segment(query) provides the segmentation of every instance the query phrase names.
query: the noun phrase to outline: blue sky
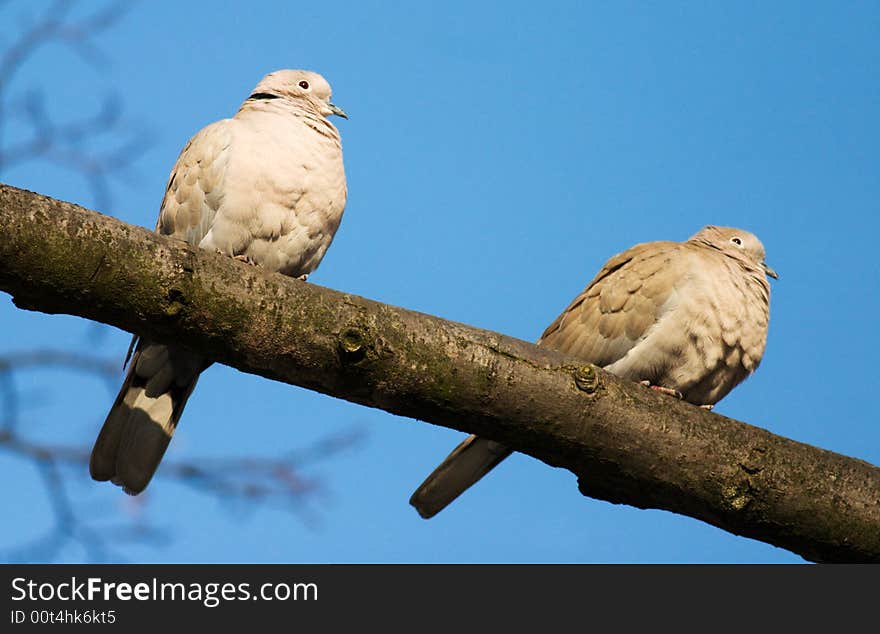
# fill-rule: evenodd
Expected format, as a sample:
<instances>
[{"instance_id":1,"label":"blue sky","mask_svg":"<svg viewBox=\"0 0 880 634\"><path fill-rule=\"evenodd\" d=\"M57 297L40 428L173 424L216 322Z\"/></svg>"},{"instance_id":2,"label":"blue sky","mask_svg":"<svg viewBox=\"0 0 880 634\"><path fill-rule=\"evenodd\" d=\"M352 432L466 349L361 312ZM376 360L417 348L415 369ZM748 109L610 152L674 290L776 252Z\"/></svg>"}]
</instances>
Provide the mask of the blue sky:
<instances>
[{"instance_id":1,"label":"blue sky","mask_svg":"<svg viewBox=\"0 0 880 634\"><path fill-rule=\"evenodd\" d=\"M760 370L717 406L718 412L791 438L880 464L880 428L874 406L880 279L878 201L880 6L876 3L443 2L225 3L152 1L140 4L97 41L110 63L100 74L61 46L43 48L13 80L13 93L44 87L51 113L60 120L91 110L107 91L118 90L134 128L149 129L152 142L125 183L114 186L111 213L127 222L153 228L168 173L182 145L202 126L233 113L262 75L278 68L308 68L325 74L351 120L341 122L350 201L337 238L311 282L533 341L610 256L640 241L686 238L705 224L735 225L759 234L781 279L773 284L768 347ZM215 366L202 376L167 458L193 461L227 455L273 456L355 428L365 434L360 445L303 469L322 483L310 523L278 508L233 509L159 474L139 505L78 470L65 471L76 512L102 526L144 516L170 537L160 543L111 543L117 559L153 562L795 562L798 556L671 513L641 510L583 498L572 475L517 454L431 522L421 520L406 502L412 490L461 438L461 434ZM33 439L90 444L113 397L101 382L44 370L18 377L26 398L21 423ZM0 301L0 353L53 345L123 357L129 335L109 327L97 331L84 320L16 311L7 297ZM30 462L0 451L6 521L0 525L0 547L4 552L51 527L52 517L40 476ZM93 207L92 192L78 175L34 162L1 174L2 181ZM3 43L37 3L12 2L4 6ZM83 561L84 550L72 542L56 558Z\"/></svg>"}]
</instances>

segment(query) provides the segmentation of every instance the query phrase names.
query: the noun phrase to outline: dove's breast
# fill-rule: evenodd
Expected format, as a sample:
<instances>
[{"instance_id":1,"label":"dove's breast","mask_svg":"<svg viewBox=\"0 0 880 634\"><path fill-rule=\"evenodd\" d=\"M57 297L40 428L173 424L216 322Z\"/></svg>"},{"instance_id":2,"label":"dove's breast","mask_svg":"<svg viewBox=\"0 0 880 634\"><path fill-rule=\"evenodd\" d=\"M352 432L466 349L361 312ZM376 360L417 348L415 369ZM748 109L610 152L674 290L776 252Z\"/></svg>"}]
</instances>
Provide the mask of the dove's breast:
<instances>
[{"instance_id":1,"label":"dove's breast","mask_svg":"<svg viewBox=\"0 0 880 634\"><path fill-rule=\"evenodd\" d=\"M769 287L762 273L744 270L738 262L721 255L714 257L703 257L695 262L676 290L676 303L657 324L656 330L646 338L645 344L663 351L660 362L653 366L656 375L642 377L656 384L677 389L689 403L714 405L756 369L763 355L769 318Z\"/></svg>"},{"instance_id":2,"label":"dove's breast","mask_svg":"<svg viewBox=\"0 0 880 634\"><path fill-rule=\"evenodd\" d=\"M695 252L685 244L669 248L654 248L652 256L637 256L586 290L579 308L581 324L567 325L563 322L555 347L574 354L580 354L578 346L564 346L572 331L590 344L582 357L598 363L617 376L678 390L689 403L713 405L756 369L764 352L769 314L769 287L761 271L745 271L738 262L715 252Z\"/></svg>"},{"instance_id":3,"label":"dove's breast","mask_svg":"<svg viewBox=\"0 0 880 634\"><path fill-rule=\"evenodd\" d=\"M225 177L225 198L201 247L216 248L231 255L245 255L261 266L287 275L298 276L309 273L317 267L339 227L346 201L347 193L341 147L337 132L325 122L315 122L290 113L258 112L235 120L234 136Z\"/></svg>"}]
</instances>

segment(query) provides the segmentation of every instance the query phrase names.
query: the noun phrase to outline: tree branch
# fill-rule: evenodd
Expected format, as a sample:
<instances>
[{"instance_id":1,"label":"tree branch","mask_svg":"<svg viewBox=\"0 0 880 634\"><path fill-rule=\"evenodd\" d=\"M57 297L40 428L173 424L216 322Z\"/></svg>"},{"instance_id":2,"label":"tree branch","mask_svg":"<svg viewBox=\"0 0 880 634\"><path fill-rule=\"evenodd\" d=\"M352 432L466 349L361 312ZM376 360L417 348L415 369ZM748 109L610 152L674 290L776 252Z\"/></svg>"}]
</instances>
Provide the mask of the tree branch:
<instances>
[{"instance_id":1,"label":"tree branch","mask_svg":"<svg viewBox=\"0 0 880 634\"><path fill-rule=\"evenodd\" d=\"M72 314L110 324L160 341L179 343L203 355L242 370L401 415L488 437L577 475L582 494L642 508L659 508L695 517L725 530L783 547L814 561L880 561L880 469L867 463L790 440L664 396L574 359L509 337L286 278L69 204L0 184L0 289L12 294L16 305L25 309Z\"/></svg>"}]
</instances>

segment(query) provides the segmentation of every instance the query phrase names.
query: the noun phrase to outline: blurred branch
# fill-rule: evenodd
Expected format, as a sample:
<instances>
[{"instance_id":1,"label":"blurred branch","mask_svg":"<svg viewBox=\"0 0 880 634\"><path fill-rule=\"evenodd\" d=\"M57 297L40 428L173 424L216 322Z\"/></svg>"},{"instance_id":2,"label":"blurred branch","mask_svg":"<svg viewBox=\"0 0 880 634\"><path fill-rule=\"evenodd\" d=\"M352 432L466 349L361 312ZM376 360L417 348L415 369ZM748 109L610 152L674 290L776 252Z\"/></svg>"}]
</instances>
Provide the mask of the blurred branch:
<instances>
[{"instance_id":1,"label":"blurred branch","mask_svg":"<svg viewBox=\"0 0 880 634\"><path fill-rule=\"evenodd\" d=\"M80 481L88 471L89 451L81 445L40 443L27 438L20 422L20 402L15 377L20 372L54 368L94 376L105 381L113 392L118 386L122 366L118 361L91 354L58 349L45 349L0 355L0 399L3 417L0 421L0 449L33 463L42 476L54 518L51 530L8 553L6 559L12 561L32 561L36 558L51 559L70 543L80 544L90 560L102 561L121 558L109 544L126 538L141 541L157 539L161 531L148 525L119 526L108 535L107 527L96 528L94 519L84 520L68 490L68 483ZM308 523L315 521L305 503L320 489L320 483L301 474L302 467L311 461L329 458L356 445L363 436L358 429L319 440L315 445L276 458L264 457L225 458L189 460L167 460L157 477L181 483L231 506L269 504L297 513Z\"/></svg>"},{"instance_id":2,"label":"blurred branch","mask_svg":"<svg viewBox=\"0 0 880 634\"><path fill-rule=\"evenodd\" d=\"M107 60L93 41L95 37L118 22L130 8L133 3L120 0L106 4L91 15L77 20L68 18L70 13L76 3L72 0L57 0L50 4L39 17L20 31L15 41L7 47L0 56L0 91L4 90L14 76L37 49L53 42L64 44L90 64L98 66Z\"/></svg>"},{"instance_id":3,"label":"blurred branch","mask_svg":"<svg viewBox=\"0 0 880 634\"><path fill-rule=\"evenodd\" d=\"M0 289L12 294L17 307L51 313L67 313L108 323L160 342L184 346L202 356L239 369L401 415L481 435L577 474L584 495L645 508L660 508L695 517L736 534L762 540L819 561L880 561L880 469L864 462L790 440L661 395L573 358L504 336L290 279L60 201L0 184Z\"/></svg>"},{"instance_id":4,"label":"blurred branch","mask_svg":"<svg viewBox=\"0 0 880 634\"><path fill-rule=\"evenodd\" d=\"M96 207L107 209L110 204L110 179L124 176L126 171L148 146L148 137L144 132L132 129L122 118L121 97L113 92L105 96L97 111L62 123L56 122L47 109L47 100L42 89L28 89L23 96L15 97L9 89L15 77L39 49L53 43L61 44L97 70L106 65L107 59L95 42L96 37L117 23L133 4L122 0L107 3L86 17L74 18L70 16L75 3L70 0L56 0L29 24L24 24L14 41L0 53L0 174L23 163L42 160L82 175L91 189ZM7 128L17 123L27 130L25 138L14 143L7 141ZM110 147L101 151L94 150L91 145L103 139Z\"/></svg>"}]
</instances>

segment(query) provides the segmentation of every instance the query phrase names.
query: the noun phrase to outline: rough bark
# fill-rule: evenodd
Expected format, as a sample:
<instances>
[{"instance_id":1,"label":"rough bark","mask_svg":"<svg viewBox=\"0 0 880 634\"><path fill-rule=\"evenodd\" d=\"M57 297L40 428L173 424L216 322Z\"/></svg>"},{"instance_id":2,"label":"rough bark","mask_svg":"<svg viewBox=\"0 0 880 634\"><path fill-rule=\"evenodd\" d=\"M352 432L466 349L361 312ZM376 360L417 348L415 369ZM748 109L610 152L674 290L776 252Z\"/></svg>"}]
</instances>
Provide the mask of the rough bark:
<instances>
[{"instance_id":1,"label":"rough bark","mask_svg":"<svg viewBox=\"0 0 880 634\"><path fill-rule=\"evenodd\" d=\"M576 475L583 495L642 508L659 508L691 516L733 533L768 542L815 561L880 561L880 469L865 462L803 444L664 396L573 359L506 336L294 280L126 224L80 207L0 184L0 286L21 309L77 315L166 342L180 342L207 357L239 369L415 419L486 436Z\"/></svg>"}]
</instances>

